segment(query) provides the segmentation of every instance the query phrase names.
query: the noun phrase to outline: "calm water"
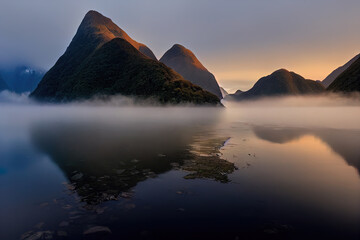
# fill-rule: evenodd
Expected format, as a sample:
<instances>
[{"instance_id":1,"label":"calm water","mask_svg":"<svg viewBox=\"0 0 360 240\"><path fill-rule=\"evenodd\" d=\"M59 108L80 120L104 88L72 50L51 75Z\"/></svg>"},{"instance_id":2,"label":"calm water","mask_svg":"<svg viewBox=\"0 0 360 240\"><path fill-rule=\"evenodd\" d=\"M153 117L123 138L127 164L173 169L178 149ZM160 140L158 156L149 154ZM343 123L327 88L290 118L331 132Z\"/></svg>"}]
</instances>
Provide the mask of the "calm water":
<instances>
[{"instance_id":1,"label":"calm water","mask_svg":"<svg viewBox=\"0 0 360 240\"><path fill-rule=\"evenodd\" d=\"M165 108L65 106L0 105L0 239L166 239L360 239L360 106L343 107L274 107L230 106L225 109L185 108Z\"/></svg>"}]
</instances>

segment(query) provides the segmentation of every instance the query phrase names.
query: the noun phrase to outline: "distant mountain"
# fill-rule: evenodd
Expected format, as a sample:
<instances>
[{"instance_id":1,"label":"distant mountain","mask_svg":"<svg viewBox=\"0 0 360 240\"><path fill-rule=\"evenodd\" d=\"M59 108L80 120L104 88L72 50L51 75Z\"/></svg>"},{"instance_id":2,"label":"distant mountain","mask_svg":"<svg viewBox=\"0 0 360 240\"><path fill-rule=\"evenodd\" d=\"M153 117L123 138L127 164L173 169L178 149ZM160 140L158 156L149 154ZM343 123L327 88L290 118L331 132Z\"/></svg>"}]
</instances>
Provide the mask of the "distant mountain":
<instances>
[{"instance_id":1,"label":"distant mountain","mask_svg":"<svg viewBox=\"0 0 360 240\"><path fill-rule=\"evenodd\" d=\"M357 91L360 92L360 58L359 58L355 61L343 72L331 83L327 89L327 90L337 92L353 92Z\"/></svg>"},{"instance_id":2,"label":"distant mountain","mask_svg":"<svg viewBox=\"0 0 360 240\"><path fill-rule=\"evenodd\" d=\"M238 96L242 94L244 92L241 90L237 90L234 94L234 95L238 95Z\"/></svg>"},{"instance_id":3,"label":"distant mountain","mask_svg":"<svg viewBox=\"0 0 360 240\"><path fill-rule=\"evenodd\" d=\"M238 100L253 99L263 97L272 96L295 95L312 94L316 94L324 92L325 88L319 83L315 81L305 79L301 76L293 72L289 72L289 71L285 69L281 69L276 71L270 75L262 78L256 82L254 86L249 90L245 92L238 91L234 94L230 94L226 99L231 100Z\"/></svg>"},{"instance_id":4,"label":"distant mountain","mask_svg":"<svg viewBox=\"0 0 360 240\"><path fill-rule=\"evenodd\" d=\"M222 98L222 94L219 85L216 80L213 74L208 71L191 51L183 46L176 43L172 48L165 53L160 60L160 61L180 74L187 80L193 83L214 94L220 98Z\"/></svg>"},{"instance_id":5,"label":"distant mountain","mask_svg":"<svg viewBox=\"0 0 360 240\"><path fill-rule=\"evenodd\" d=\"M2 77L1 73L0 76L0 91L7 90L8 88L8 86Z\"/></svg>"},{"instance_id":6,"label":"distant mountain","mask_svg":"<svg viewBox=\"0 0 360 240\"><path fill-rule=\"evenodd\" d=\"M336 78L353 64L356 60L360 58L360 54L359 54L353 58L348 62L344 65L336 69L322 81L322 84L327 88Z\"/></svg>"},{"instance_id":7,"label":"distant mountain","mask_svg":"<svg viewBox=\"0 0 360 240\"><path fill-rule=\"evenodd\" d=\"M101 46L88 57L84 61L79 67L60 84L54 90L52 85L46 81L42 81L37 89L30 95L38 99L49 99L48 93L44 95L41 93L53 92L52 100L59 101L66 101L88 99L95 95L106 96L120 94L130 96L137 96L143 98L153 98L163 103L186 103L188 102L198 104L219 104L219 100L216 96L185 80L177 73L163 64L147 57L141 53L128 42L120 38L116 38Z\"/></svg>"},{"instance_id":8,"label":"distant mountain","mask_svg":"<svg viewBox=\"0 0 360 240\"><path fill-rule=\"evenodd\" d=\"M22 65L20 66L12 67L4 69L2 69L3 77L9 87L9 90L13 91L17 93L31 92L36 88L38 84L41 80L45 73L45 71L41 69L29 67L29 66Z\"/></svg>"},{"instance_id":9,"label":"distant mountain","mask_svg":"<svg viewBox=\"0 0 360 240\"><path fill-rule=\"evenodd\" d=\"M237 90L235 93L231 94L229 94L225 97L224 98L229 101L235 101L240 99L240 95L244 92L241 90Z\"/></svg>"},{"instance_id":10,"label":"distant mountain","mask_svg":"<svg viewBox=\"0 0 360 240\"><path fill-rule=\"evenodd\" d=\"M222 98L226 97L229 93L222 87L220 87L221 95L222 93Z\"/></svg>"}]
</instances>

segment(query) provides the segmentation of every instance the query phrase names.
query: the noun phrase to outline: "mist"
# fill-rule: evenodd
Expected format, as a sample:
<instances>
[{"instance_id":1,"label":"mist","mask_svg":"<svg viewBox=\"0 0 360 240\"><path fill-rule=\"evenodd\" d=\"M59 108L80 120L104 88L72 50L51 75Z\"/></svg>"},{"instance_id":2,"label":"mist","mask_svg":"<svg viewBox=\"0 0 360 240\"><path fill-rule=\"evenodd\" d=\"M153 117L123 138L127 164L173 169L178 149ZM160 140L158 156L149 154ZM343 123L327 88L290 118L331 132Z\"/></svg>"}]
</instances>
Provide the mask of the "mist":
<instances>
[{"instance_id":1,"label":"mist","mask_svg":"<svg viewBox=\"0 0 360 240\"><path fill-rule=\"evenodd\" d=\"M16 93L5 90L0 92L0 105L9 104L27 104L31 103L31 101L28 96L29 96L29 93L18 94Z\"/></svg>"},{"instance_id":2,"label":"mist","mask_svg":"<svg viewBox=\"0 0 360 240\"><path fill-rule=\"evenodd\" d=\"M257 99L249 100L245 100L236 102L223 100L223 104L227 106L232 108L243 107L267 107L271 106L276 107L323 107L356 106L360 106L360 93L356 92L344 94L340 93L329 93L317 95L303 95L291 96L269 97L265 97Z\"/></svg>"},{"instance_id":3,"label":"mist","mask_svg":"<svg viewBox=\"0 0 360 240\"><path fill-rule=\"evenodd\" d=\"M172 106L168 105L161 105L152 100L139 100L131 97L121 96L115 96L108 98L97 97L89 100L62 104L39 103L29 98L27 93L19 95L4 90L0 95L0 124L10 126L40 124L47 122L76 122L83 121L96 123L100 125L117 123L118 127L129 128L130 125L145 126L151 128L171 125L174 128L196 129L197 125L216 124L228 126L235 122L242 122L250 124L308 127L325 127L355 129L360 129L360 107L360 99L359 94L354 94L350 97L346 97L340 94L331 94L315 96L298 96L267 98L252 101L232 102L222 101L225 107L202 107L191 105Z\"/></svg>"},{"instance_id":4,"label":"mist","mask_svg":"<svg viewBox=\"0 0 360 240\"><path fill-rule=\"evenodd\" d=\"M270 125L294 127L313 127L328 128L351 129L360 129L360 122L357 120L360 119L360 96L357 92L351 95L347 95L332 93L314 96L300 96L278 97L266 98L250 101L233 102L221 101L227 109L226 113L228 119L259 125Z\"/></svg>"}]
</instances>

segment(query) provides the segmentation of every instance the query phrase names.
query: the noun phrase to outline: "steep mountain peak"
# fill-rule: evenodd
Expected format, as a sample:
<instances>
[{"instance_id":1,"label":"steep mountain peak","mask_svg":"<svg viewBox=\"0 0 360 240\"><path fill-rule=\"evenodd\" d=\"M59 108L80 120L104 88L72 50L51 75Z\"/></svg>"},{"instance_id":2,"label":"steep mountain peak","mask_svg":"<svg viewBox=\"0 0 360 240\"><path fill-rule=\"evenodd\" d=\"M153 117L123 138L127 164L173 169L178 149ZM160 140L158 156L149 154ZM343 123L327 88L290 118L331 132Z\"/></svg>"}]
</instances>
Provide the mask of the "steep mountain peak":
<instances>
[{"instance_id":1,"label":"steep mountain peak","mask_svg":"<svg viewBox=\"0 0 360 240\"><path fill-rule=\"evenodd\" d=\"M356 92L354 91L360 92L360 58L358 58L331 83L327 89L327 90L331 91L340 92Z\"/></svg>"},{"instance_id":2,"label":"steep mountain peak","mask_svg":"<svg viewBox=\"0 0 360 240\"><path fill-rule=\"evenodd\" d=\"M87 12L83 20L84 23L91 24L105 24L113 21L110 19L106 17L100 13L94 10L91 10Z\"/></svg>"},{"instance_id":3,"label":"steep mountain peak","mask_svg":"<svg viewBox=\"0 0 360 240\"><path fill-rule=\"evenodd\" d=\"M101 44L109 41L115 38L120 38L124 39L145 55L151 58L156 60L156 58L152 51L145 45L134 40L123 30L114 23L111 19L104 16L100 13L96 11L92 10L86 14L79 27L77 33L75 37L80 38L83 42L85 38L89 37L93 38L95 36Z\"/></svg>"},{"instance_id":4,"label":"steep mountain peak","mask_svg":"<svg viewBox=\"0 0 360 240\"><path fill-rule=\"evenodd\" d=\"M175 44L163 55L160 61L180 74L187 80L197 85L221 98L223 97L221 92L220 87L216 80L215 76L206 69L197 58L193 52L183 46L179 44Z\"/></svg>"},{"instance_id":5,"label":"steep mountain peak","mask_svg":"<svg viewBox=\"0 0 360 240\"><path fill-rule=\"evenodd\" d=\"M164 55L161 59L165 61L167 59L175 58L179 57L184 58L188 61L192 63L191 64L202 70L208 71L207 70L197 58L194 53L190 50L184 47L183 45L179 44L174 44Z\"/></svg>"},{"instance_id":6,"label":"steep mountain peak","mask_svg":"<svg viewBox=\"0 0 360 240\"><path fill-rule=\"evenodd\" d=\"M124 31L111 21L112 20L95 11L89 11L82 21L73 39L63 55L58 60L54 66L46 73L42 80L34 91L30 96L40 96L44 99L49 99L53 98L55 93L59 92L64 82L68 82L75 75L87 58L89 58L94 52L113 39L118 38L123 39L129 43L142 54L153 60L157 60L152 51L145 45L137 42L128 36L125 31Z\"/></svg>"},{"instance_id":7,"label":"steep mountain peak","mask_svg":"<svg viewBox=\"0 0 360 240\"><path fill-rule=\"evenodd\" d=\"M97 11L95 10L89 10L86 14L84 18L104 18L109 19Z\"/></svg>"},{"instance_id":8,"label":"steep mountain peak","mask_svg":"<svg viewBox=\"0 0 360 240\"><path fill-rule=\"evenodd\" d=\"M345 71L356 61L360 58L360 54L358 54L345 64L343 66L339 67L329 74L322 82L322 83L325 87L329 87L331 83Z\"/></svg>"},{"instance_id":9,"label":"steep mountain peak","mask_svg":"<svg viewBox=\"0 0 360 240\"><path fill-rule=\"evenodd\" d=\"M124 31L115 24L113 22L111 19L104 16L98 12L91 10L86 14L79 27L77 34L83 34L88 35L93 34L97 35L102 38L102 42L106 42L117 37L123 38L132 44L135 48L139 48L139 44L128 36L125 31Z\"/></svg>"}]
</instances>

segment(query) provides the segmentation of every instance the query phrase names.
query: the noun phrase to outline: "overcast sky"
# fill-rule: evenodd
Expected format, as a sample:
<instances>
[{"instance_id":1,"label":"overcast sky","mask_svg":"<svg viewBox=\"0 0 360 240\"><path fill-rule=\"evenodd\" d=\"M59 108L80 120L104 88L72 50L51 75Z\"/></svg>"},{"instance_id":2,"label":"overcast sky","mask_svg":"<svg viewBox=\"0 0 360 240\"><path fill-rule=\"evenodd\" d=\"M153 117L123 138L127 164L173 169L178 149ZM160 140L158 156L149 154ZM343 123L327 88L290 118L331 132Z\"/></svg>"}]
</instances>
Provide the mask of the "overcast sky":
<instances>
[{"instance_id":1,"label":"overcast sky","mask_svg":"<svg viewBox=\"0 0 360 240\"><path fill-rule=\"evenodd\" d=\"M74 35L76 30L87 11L93 9L110 18L133 38L149 46L158 58L175 43L179 43L192 50L202 62L217 78L220 84L231 90L239 88L243 90L250 88L257 79L280 68L286 68L302 75L307 78L316 80L325 78L332 70L341 65L360 52L360 0L128 0L0 0L0 63L23 62L49 69L63 53Z\"/></svg>"}]
</instances>

